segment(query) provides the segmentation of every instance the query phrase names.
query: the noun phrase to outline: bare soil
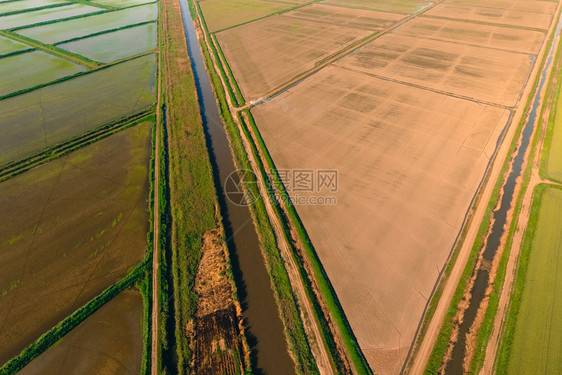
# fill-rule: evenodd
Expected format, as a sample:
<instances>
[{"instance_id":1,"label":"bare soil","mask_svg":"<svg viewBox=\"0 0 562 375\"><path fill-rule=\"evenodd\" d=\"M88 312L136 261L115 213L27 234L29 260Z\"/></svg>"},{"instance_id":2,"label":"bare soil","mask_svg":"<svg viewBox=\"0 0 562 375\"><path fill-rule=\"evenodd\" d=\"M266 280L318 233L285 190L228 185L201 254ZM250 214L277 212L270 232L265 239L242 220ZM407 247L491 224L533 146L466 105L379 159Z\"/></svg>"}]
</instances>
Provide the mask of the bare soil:
<instances>
[{"instance_id":1,"label":"bare soil","mask_svg":"<svg viewBox=\"0 0 562 375\"><path fill-rule=\"evenodd\" d=\"M553 18L553 12L557 2L553 2L545 6L550 12L544 13L530 12L528 9L524 10L518 10L507 8L495 8L484 6L475 6L460 4L447 3L443 3L429 11L426 15L481 22L540 29L547 30ZM545 2L533 2L533 4L538 3L547 3ZM482 2L481 5L486 5Z\"/></svg>"},{"instance_id":2,"label":"bare soil","mask_svg":"<svg viewBox=\"0 0 562 375\"><path fill-rule=\"evenodd\" d=\"M192 365L192 374L235 374L244 371L244 363L246 356L242 335L243 331L241 317L241 310L239 304L233 300L233 282L229 277L228 252L220 228L204 233L202 240L203 244L201 248L202 257L199 264L195 280L194 290L199 296L196 315L193 321L188 324L186 331L191 338L191 346L193 350Z\"/></svg>"},{"instance_id":3,"label":"bare soil","mask_svg":"<svg viewBox=\"0 0 562 375\"><path fill-rule=\"evenodd\" d=\"M316 248L366 357L378 373L399 373L434 284L455 240L473 195L508 117L508 111L390 82L332 66L325 69L304 82L252 110L268 147L279 169L338 169L339 191L321 193L337 197L337 205L297 206L298 211Z\"/></svg>"},{"instance_id":4,"label":"bare soil","mask_svg":"<svg viewBox=\"0 0 562 375\"><path fill-rule=\"evenodd\" d=\"M257 21L216 34L220 44L244 96L247 101L257 99L283 83L313 67L315 63L344 47L372 33L371 31L332 24L327 24L281 15Z\"/></svg>"},{"instance_id":5,"label":"bare soil","mask_svg":"<svg viewBox=\"0 0 562 375\"><path fill-rule=\"evenodd\" d=\"M340 66L397 81L418 85L444 93L474 100L506 106L513 106L517 104L522 87L526 83L532 61L529 55L471 45L420 38L391 33L383 36L370 43L336 63Z\"/></svg>"}]
</instances>

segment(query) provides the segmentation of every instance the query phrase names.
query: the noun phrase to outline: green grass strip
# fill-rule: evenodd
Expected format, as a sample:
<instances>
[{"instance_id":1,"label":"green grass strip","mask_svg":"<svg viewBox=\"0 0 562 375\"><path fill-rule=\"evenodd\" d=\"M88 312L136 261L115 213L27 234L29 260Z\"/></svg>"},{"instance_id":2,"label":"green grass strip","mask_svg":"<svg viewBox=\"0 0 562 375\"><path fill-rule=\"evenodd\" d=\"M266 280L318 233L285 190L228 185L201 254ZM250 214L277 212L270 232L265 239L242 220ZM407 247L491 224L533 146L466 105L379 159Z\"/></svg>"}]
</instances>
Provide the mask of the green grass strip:
<instances>
[{"instance_id":1,"label":"green grass strip","mask_svg":"<svg viewBox=\"0 0 562 375\"><path fill-rule=\"evenodd\" d=\"M210 38L211 37L221 58L219 60L224 69L226 67L226 71L230 79L230 82L234 87L238 101L238 105L241 106L245 105L246 102L234 76L227 59L225 57L219 42L215 34L210 34Z\"/></svg>"},{"instance_id":2,"label":"green grass strip","mask_svg":"<svg viewBox=\"0 0 562 375\"><path fill-rule=\"evenodd\" d=\"M307 339L286 269L278 249L272 226L263 201L259 199L249 206L259 235L263 253L265 255L275 297L280 308L282 321L285 327L285 332L289 342L289 346L297 365L297 372L304 374L317 374L318 370ZM228 136L230 140L231 148L239 169L252 170L248 157L243 146L241 136L229 110L221 80L214 68L210 53L204 41L199 40L203 55L214 91L218 101L219 110ZM256 185L257 181L244 181L246 189L254 196L260 196ZM194 20L196 16L193 0L187 0Z\"/></svg>"},{"instance_id":3,"label":"green grass strip","mask_svg":"<svg viewBox=\"0 0 562 375\"><path fill-rule=\"evenodd\" d=\"M492 213L500 197L501 188L513 154L521 134L523 126L528 116L524 115L520 120L503 163L502 167L486 209L484 216L480 224L478 232L470 254L446 314L441 328L426 367L425 373L430 374L437 373L440 367L446 351L455 322L454 318L457 311L457 307L463 296L464 291L468 281L472 273L476 259L487 235L489 226L491 225ZM527 115L540 79L540 74L537 74L533 83L531 94L528 98L523 113ZM542 71L546 63L547 57L546 52L541 63L539 71ZM434 297L439 297L441 293L435 293L431 303L436 305L439 301ZM546 46L547 52L551 48L554 32ZM452 261L447 267L446 274L448 275L454 264ZM455 252L459 251L463 243L459 243L456 247ZM424 338L420 335L418 339L418 344ZM484 340L480 336L478 340ZM454 254L455 259L458 254Z\"/></svg>"},{"instance_id":4,"label":"green grass strip","mask_svg":"<svg viewBox=\"0 0 562 375\"><path fill-rule=\"evenodd\" d=\"M307 233L291 201L287 199L286 205L289 217L295 227L304 247L305 253L309 260L313 270L316 281L326 303L328 309L341 333L345 347L349 354L355 368L359 374L373 374L357 342L350 325L340 304L338 298ZM257 127L253 117L250 112L249 121L254 133L271 172L275 184L277 188L284 196L288 196L287 192L278 173L270 154Z\"/></svg>"}]
</instances>

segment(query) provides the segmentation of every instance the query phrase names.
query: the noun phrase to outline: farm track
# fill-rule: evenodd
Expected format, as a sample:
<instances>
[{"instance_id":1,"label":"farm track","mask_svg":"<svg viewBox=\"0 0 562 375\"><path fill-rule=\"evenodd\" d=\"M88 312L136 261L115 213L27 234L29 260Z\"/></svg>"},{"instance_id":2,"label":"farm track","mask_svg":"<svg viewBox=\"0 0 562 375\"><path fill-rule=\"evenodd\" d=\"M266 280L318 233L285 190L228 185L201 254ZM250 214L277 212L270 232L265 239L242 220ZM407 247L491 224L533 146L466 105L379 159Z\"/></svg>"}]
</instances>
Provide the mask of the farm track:
<instances>
[{"instance_id":1,"label":"farm track","mask_svg":"<svg viewBox=\"0 0 562 375\"><path fill-rule=\"evenodd\" d=\"M373 41L399 27L409 22L419 16L432 9L443 2L445 0L438 0L429 6L418 12L407 16L401 20L387 28L378 32L376 32L364 38L345 47L316 63L316 66L298 75L282 85L272 90L264 96L249 102L245 105L237 108L238 109L246 109L262 103L282 93L288 89L316 73L325 67L340 59L359 48Z\"/></svg>"},{"instance_id":2,"label":"farm track","mask_svg":"<svg viewBox=\"0 0 562 375\"><path fill-rule=\"evenodd\" d=\"M554 186L561 186L561 184L547 179L541 178L540 174L541 162L541 157L544 151L544 145L548 122L551 111L557 109L552 107L554 94L557 86L558 77L555 75L552 81L551 90L544 99L547 102L541 114L541 121L544 126L539 129L542 133L535 135L539 137L538 144L534 155L531 155L532 168L531 175L529 182L523 197L515 234L513 235L511 251L510 252L505 275L504 284L499 294L498 309L494 321L491 335L486 350L483 366L481 372L483 374L491 374L495 372L496 357L499 347L504 328L504 324L515 282L518 271L518 261L526 230L530 217L535 188L540 184L546 184ZM553 72L558 71L562 65L559 59L557 66L552 68Z\"/></svg>"},{"instance_id":3,"label":"farm track","mask_svg":"<svg viewBox=\"0 0 562 375\"><path fill-rule=\"evenodd\" d=\"M517 126L522 117L527 114L527 109L521 101L516 107L517 109L512 119L512 123L503 138L504 139L497 152L496 157L488 176L486 183L478 194L480 196L472 212L465 237L462 241L457 257L450 273L446 279L437 305L424 333L421 341L415 351L409 367L405 371L410 374L423 374L432 352L443 322L448 310L469 257L495 186L496 181L500 176L503 164L512 143L518 141L513 139ZM540 73L541 64L536 64L532 70L529 81L522 91L521 98L526 100L533 92L534 80ZM548 43L544 43L538 55L542 58L546 56ZM553 22L544 40L548 40L555 30L556 24ZM559 14L560 6L559 5L555 14Z\"/></svg>"},{"instance_id":4,"label":"farm track","mask_svg":"<svg viewBox=\"0 0 562 375\"><path fill-rule=\"evenodd\" d=\"M77 149L100 140L136 124L152 115L153 109L141 112L109 125L85 134L76 138L58 145L51 147L40 153L0 168L0 183L17 175L44 163L57 158Z\"/></svg>"},{"instance_id":5,"label":"farm track","mask_svg":"<svg viewBox=\"0 0 562 375\"><path fill-rule=\"evenodd\" d=\"M334 374L330 358L323 341L320 328L314 314L314 308L311 303L306 294L306 290L292 255L291 246L286 240L282 230L282 224L276 215L269 199L265 198L264 201L269 218L272 224L282 257L286 263L285 265L296 297L301 308L301 312L304 316L303 322L308 337L313 337L316 345L314 356L321 374ZM234 120L241 135L247 155L257 179L261 197L269 197L265 184L260 177L259 168L251 150L250 140L246 138L240 122L237 115L237 107L232 103L230 95L226 94L225 97ZM211 51L214 47L211 45L213 41L209 39L208 35L204 30L200 22L202 16L198 8L197 12L198 30L203 36L205 42ZM210 53L213 64L216 71L220 72L219 64L223 64L222 61L217 62L214 54ZM227 89L228 85L233 85L228 76L229 83L225 82L223 76L219 74L223 87Z\"/></svg>"},{"instance_id":6,"label":"farm track","mask_svg":"<svg viewBox=\"0 0 562 375\"><path fill-rule=\"evenodd\" d=\"M159 247L160 233L159 235L160 221L159 203L160 185L160 136L161 114L161 91L162 71L161 67L162 61L161 54L161 50L158 51L158 67L157 80L158 78L157 90L155 134L154 169L154 176L153 191L154 195L153 204L153 244L152 267L152 312L151 335L151 374L158 375L158 345L159 339L158 335L159 329L159 322L158 318L159 312L159 258L160 252ZM161 21L161 28L160 30L163 34L167 32L167 19ZM161 12L165 15L167 12ZM158 39L161 40L162 36Z\"/></svg>"}]
</instances>

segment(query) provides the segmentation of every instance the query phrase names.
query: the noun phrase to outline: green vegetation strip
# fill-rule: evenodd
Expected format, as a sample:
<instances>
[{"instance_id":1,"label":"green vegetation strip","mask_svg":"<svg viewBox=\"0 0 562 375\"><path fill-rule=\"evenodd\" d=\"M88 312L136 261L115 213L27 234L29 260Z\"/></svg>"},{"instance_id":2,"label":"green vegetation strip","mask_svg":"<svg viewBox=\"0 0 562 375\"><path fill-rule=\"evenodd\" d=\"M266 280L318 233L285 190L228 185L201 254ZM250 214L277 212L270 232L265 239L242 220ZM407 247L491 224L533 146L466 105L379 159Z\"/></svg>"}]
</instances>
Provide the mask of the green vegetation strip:
<instances>
[{"instance_id":1,"label":"green vegetation strip","mask_svg":"<svg viewBox=\"0 0 562 375\"><path fill-rule=\"evenodd\" d=\"M162 355L167 357L160 364L164 374L188 373L192 355L189 345L190 341L185 332L185 327L193 318L197 310L197 293L193 290L195 276L201 255L202 237L205 232L216 228L215 217L216 196L208 153L197 99L195 81L189 67L179 63L188 56L182 26L181 14L175 13L171 1L166 0L164 17L167 23L167 33L160 33L166 86L165 96L166 110L166 126L162 127L161 137L163 144L160 160L160 177L168 182L159 187L159 202L162 219L160 224L161 246L165 255L161 257L161 277L160 305L161 309L159 335ZM173 332L167 332L167 323L173 326Z\"/></svg>"},{"instance_id":2,"label":"green vegetation strip","mask_svg":"<svg viewBox=\"0 0 562 375\"><path fill-rule=\"evenodd\" d=\"M107 137L117 132L128 128L146 120L150 120L153 116L154 108L150 109L122 119L110 123L79 136L45 149L41 152L30 156L26 158L10 164L0 167L0 182L2 182L48 161L58 158L80 148Z\"/></svg>"},{"instance_id":3,"label":"green vegetation strip","mask_svg":"<svg viewBox=\"0 0 562 375\"><path fill-rule=\"evenodd\" d=\"M275 236L263 200L258 199L249 207L255 222L268 269L271 279L275 297L280 308L281 316L289 342L289 346L297 365L297 372L307 374L317 374L318 370L307 339L286 269L278 249ZM225 97L225 93L220 78L215 70L207 45L203 40L199 40L207 68L218 102L219 111L223 120L238 169L252 170L238 128L233 119ZM260 196L255 180L243 179L246 188L252 196ZM195 20L196 15L193 0L189 0L191 15Z\"/></svg>"},{"instance_id":4,"label":"green vegetation strip","mask_svg":"<svg viewBox=\"0 0 562 375\"><path fill-rule=\"evenodd\" d=\"M562 148L558 147L552 145L559 145L562 137L562 101L559 101L559 97L562 84L562 77L559 72L554 73L558 75L558 80L552 100L551 109L549 116L543 148L541 156L540 175L542 179L549 179L558 183L562 183Z\"/></svg>"},{"instance_id":5,"label":"green vegetation strip","mask_svg":"<svg viewBox=\"0 0 562 375\"><path fill-rule=\"evenodd\" d=\"M235 79L229 64L224 55L221 47L215 35L213 33L211 36L213 43L213 51L216 56L217 49L220 56L220 59L217 58L221 71L226 70L227 75L228 73L229 80L225 81L229 83L229 94L232 90L232 86L231 88L230 85L234 86L235 91L237 100L232 102L236 102L239 107L245 105L245 101L240 89Z\"/></svg>"},{"instance_id":6,"label":"green vegetation strip","mask_svg":"<svg viewBox=\"0 0 562 375\"><path fill-rule=\"evenodd\" d=\"M226 83L228 92L232 103L237 106L242 106L246 103L235 79L219 44L215 36L210 34L207 25L200 7L199 3L196 3L198 18L201 22L205 34L208 40L211 40L211 46L210 46L218 66L224 82ZM234 93L232 86L234 86Z\"/></svg>"},{"instance_id":7,"label":"green vegetation strip","mask_svg":"<svg viewBox=\"0 0 562 375\"><path fill-rule=\"evenodd\" d=\"M528 162L523 174L523 179L520 193L517 198L510 227L503 254L500 262L495 280L493 282L494 287L489 297L489 305L477 336L477 345L471 367L474 374L480 371L484 363L486 352L486 348L491 335L499 303L499 294L504 284L507 264L513 241L513 237L517 229L518 218L521 212L521 208L523 197L528 187L530 178L532 173L532 162ZM544 124L543 115L547 109L549 101L548 98L551 93L557 96L553 91L553 80L558 71L557 67L559 63L561 54L559 49L553 62L553 67L546 89L544 98L538 119L537 127L532 142L529 157L533 157L537 151L537 146ZM550 112L548 123L550 128L552 113L553 111ZM555 89L559 90L560 82ZM554 98L552 105L555 105Z\"/></svg>"},{"instance_id":8,"label":"green vegetation strip","mask_svg":"<svg viewBox=\"0 0 562 375\"><path fill-rule=\"evenodd\" d=\"M34 48L38 49L69 61L83 65L91 69L101 65L101 64L97 62L80 55L64 50L53 45L49 45L33 39L15 33L11 31L0 31L0 35L10 38L13 40L27 44Z\"/></svg>"},{"instance_id":9,"label":"green vegetation strip","mask_svg":"<svg viewBox=\"0 0 562 375\"><path fill-rule=\"evenodd\" d=\"M562 366L560 360L560 328L554 325L560 320L560 299L556 299L556 290L561 282L557 272L560 265L560 209L562 202L562 189L557 186L541 184L535 188L530 216L519 259L519 265L509 309L505 323L505 332L498 356L497 373L523 374L540 373L559 373Z\"/></svg>"},{"instance_id":10,"label":"green vegetation strip","mask_svg":"<svg viewBox=\"0 0 562 375\"><path fill-rule=\"evenodd\" d=\"M137 266L124 278L115 284L109 287L98 296L77 310L40 337L40 338L25 349L16 357L12 359L0 368L0 375L10 375L20 371L23 367L50 347L96 311L102 306L125 289L134 285L134 283L145 275L146 270L150 263L146 258L144 261Z\"/></svg>"},{"instance_id":11,"label":"green vegetation strip","mask_svg":"<svg viewBox=\"0 0 562 375\"><path fill-rule=\"evenodd\" d=\"M61 22L66 21L88 17L90 16L102 14L110 11L106 9L100 9L100 11L93 12L80 14L75 15L66 17L48 20L36 22L36 23L18 25L18 26L9 27L5 30L15 31L21 29L35 27L37 26L50 25ZM65 4L68 5L70 4ZM91 4L86 4L89 5Z\"/></svg>"},{"instance_id":12,"label":"green vegetation strip","mask_svg":"<svg viewBox=\"0 0 562 375\"><path fill-rule=\"evenodd\" d=\"M96 32L90 34L56 42L51 45L56 46L61 44L66 43L72 42L85 39L117 31L124 30L147 24L156 23L156 20L146 21L122 26L108 29Z\"/></svg>"},{"instance_id":13,"label":"green vegetation strip","mask_svg":"<svg viewBox=\"0 0 562 375\"><path fill-rule=\"evenodd\" d=\"M371 374L372 372L359 346L335 292L302 222L290 200L285 201L289 218L295 227L304 247L305 253L312 267L317 284L329 310L342 336L345 348L348 352L357 372L361 374ZM257 127L252 115L249 112L249 121L267 163L272 174L273 182L278 190L284 196L289 196L278 173L270 154Z\"/></svg>"},{"instance_id":14,"label":"green vegetation strip","mask_svg":"<svg viewBox=\"0 0 562 375\"><path fill-rule=\"evenodd\" d=\"M472 273L479 251L483 245L491 223L492 213L499 200L501 188L510 164L511 158L520 137L527 116L525 115L520 120L506 156L478 231L474 244L444 319L426 368L425 373L437 373L440 367L448 345L455 322L455 317L458 305L461 300L468 281ZM498 277L492 282L494 286L494 295L498 292L504 278L501 273L505 273L505 263L509 254L513 231L513 226L519 213L523 189L528 185L530 162L524 173L521 194L517 197L512 224L508 233L509 237L498 270ZM493 318L487 313L478 336L478 343L484 343L488 341L491 328L487 326L492 323ZM530 95L527 100L523 113L527 114L540 79L540 74L537 74ZM456 247L451 261L446 268L446 278L449 274L462 244L460 241ZM432 297L430 313L433 313L440 297L442 289ZM483 350L480 346L475 352L476 357L471 366L481 366L482 360L478 351ZM497 296L491 295L489 309L497 309ZM546 52L551 48L554 33L546 45ZM546 60L546 53L541 62L540 71L545 68ZM429 313L424 320L425 327L429 323L431 316ZM536 145L537 137L533 138L532 151ZM418 338L418 344L424 338L421 334ZM438 288L443 288L443 281ZM476 201L472 209L476 208ZM427 328L423 327L422 332Z\"/></svg>"},{"instance_id":15,"label":"green vegetation strip","mask_svg":"<svg viewBox=\"0 0 562 375\"><path fill-rule=\"evenodd\" d=\"M328 322L317 297L313 289L312 281L310 279L311 275L307 273L303 260L295 247L292 237L288 228L291 225L287 222L287 218L282 210L279 202L275 194L275 190L262 162L262 158L256 146L247 124L240 112L238 114L239 120L242 125L242 129L251 146L253 156L259 168L262 179L265 183L269 198L271 202L277 218L282 225L283 235L286 242L291 248L291 255L298 267L300 277L305 287L306 296L312 303L314 310L314 318L319 326L322 337L323 344L327 349L330 355L330 359L332 366L336 369L338 373L345 373L345 368L338 352L337 347ZM242 111L251 119L249 110Z\"/></svg>"},{"instance_id":16,"label":"green vegetation strip","mask_svg":"<svg viewBox=\"0 0 562 375\"><path fill-rule=\"evenodd\" d=\"M59 7L68 5L68 3L55 3L57 4L52 4L39 7L29 8L20 9L6 12L0 13L0 16L6 16L33 11L42 10L46 9Z\"/></svg>"}]
</instances>

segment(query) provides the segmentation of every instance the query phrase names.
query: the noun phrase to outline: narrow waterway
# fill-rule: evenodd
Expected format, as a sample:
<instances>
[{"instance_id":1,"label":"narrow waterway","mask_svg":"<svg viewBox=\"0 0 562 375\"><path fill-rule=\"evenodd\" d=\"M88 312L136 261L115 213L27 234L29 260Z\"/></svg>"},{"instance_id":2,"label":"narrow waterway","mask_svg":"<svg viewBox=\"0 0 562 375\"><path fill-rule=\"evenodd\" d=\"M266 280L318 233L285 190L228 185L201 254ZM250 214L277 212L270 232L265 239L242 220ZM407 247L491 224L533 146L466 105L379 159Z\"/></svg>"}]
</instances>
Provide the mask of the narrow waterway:
<instances>
[{"instance_id":1,"label":"narrow waterway","mask_svg":"<svg viewBox=\"0 0 562 375\"><path fill-rule=\"evenodd\" d=\"M489 284L489 266L493 261L500 246L508 213L511 208L517 183L517 179L521 176L524 159L536 125L536 120L541 108L541 91L548 78L547 72L553 60L555 48L559 41L560 30L562 23L558 23L556 31L546 64L541 74L540 80L534 93L535 97L529 115L524 124L520 144L515 151L515 156L512 160L508 177L502 188L500 207L493 212L493 224L484 249L482 265L477 271L475 282L471 290L471 299L468 307L464 314L463 320L459 327L458 341L454 345L451 358L447 364L445 374L455 375L464 373L463 366L466 349L466 336L474 322L479 307L485 296L486 290Z\"/></svg>"},{"instance_id":2,"label":"narrow waterway","mask_svg":"<svg viewBox=\"0 0 562 375\"><path fill-rule=\"evenodd\" d=\"M235 204L225 196L224 187L228 178L230 183L239 184L239 179L232 156L226 133L221 120L214 95L200 50L196 33L186 0L180 0L189 54L198 92L199 102L218 198L239 298L242 306L247 339L250 346L253 374L278 374L283 375L295 373L294 363L289 354L283 327L271 286L270 278L265 265L255 227L248 207Z\"/></svg>"}]
</instances>

